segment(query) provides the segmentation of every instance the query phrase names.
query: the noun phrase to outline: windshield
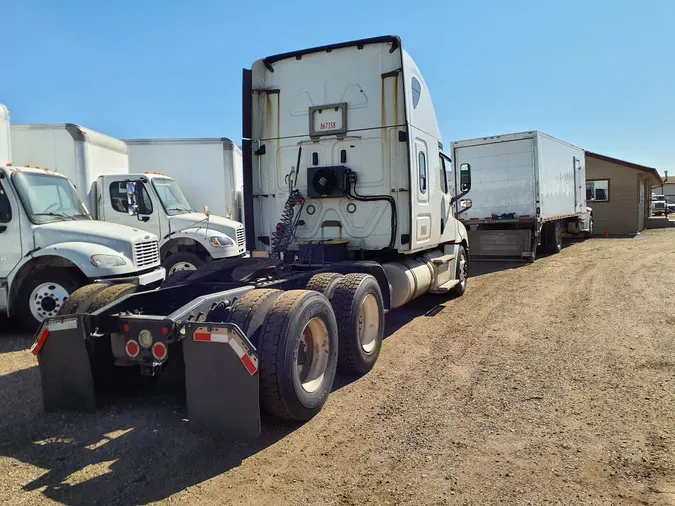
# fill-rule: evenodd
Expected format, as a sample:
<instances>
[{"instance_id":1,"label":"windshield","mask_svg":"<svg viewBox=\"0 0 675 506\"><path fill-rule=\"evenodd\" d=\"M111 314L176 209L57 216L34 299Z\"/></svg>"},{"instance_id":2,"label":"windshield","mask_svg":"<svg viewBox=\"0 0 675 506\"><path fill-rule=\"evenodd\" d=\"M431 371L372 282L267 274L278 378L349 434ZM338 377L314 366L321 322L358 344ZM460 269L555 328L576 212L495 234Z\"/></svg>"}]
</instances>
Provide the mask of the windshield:
<instances>
[{"instance_id":1,"label":"windshield","mask_svg":"<svg viewBox=\"0 0 675 506\"><path fill-rule=\"evenodd\" d=\"M193 211L193 210L187 201L178 185L175 181L170 179L154 178L152 183L167 214L172 215Z\"/></svg>"},{"instance_id":2,"label":"windshield","mask_svg":"<svg viewBox=\"0 0 675 506\"><path fill-rule=\"evenodd\" d=\"M68 179L47 174L31 173L14 173L13 180L26 211L32 222L38 224L58 221L82 219L90 219L88 211L77 195L76 191Z\"/></svg>"}]
</instances>

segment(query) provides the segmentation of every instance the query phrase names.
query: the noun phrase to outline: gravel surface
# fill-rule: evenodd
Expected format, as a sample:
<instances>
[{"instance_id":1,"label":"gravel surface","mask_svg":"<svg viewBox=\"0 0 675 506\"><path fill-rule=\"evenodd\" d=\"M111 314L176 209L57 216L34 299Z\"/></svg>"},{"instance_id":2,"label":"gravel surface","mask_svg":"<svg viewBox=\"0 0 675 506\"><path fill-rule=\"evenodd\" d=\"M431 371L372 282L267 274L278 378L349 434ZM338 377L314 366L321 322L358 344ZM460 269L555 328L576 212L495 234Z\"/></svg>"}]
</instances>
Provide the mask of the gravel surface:
<instances>
[{"instance_id":1,"label":"gravel surface","mask_svg":"<svg viewBox=\"0 0 675 506\"><path fill-rule=\"evenodd\" d=\"M675 427L673 423L675 352L675 230L650 230L632 239L595 239L568 245L560 254L540 259L533 264L476 264L465 296L456 300L426 297L387 315L387 336L379 362L371 373L356 380L340 377L324 411L303 426L264 420L262 437L251 443L232 443L188 427L182 400L164 389L139 397L110 399L94 414L43 414L41 408L39 373L29 349L31 337L7 333L0 336L0 504L34 504L52 501L86 505L164 501L177 504L365 505L369 504L675 504ZM439 305L436 316L424 315Z\"/></svg>"}]
</instances>

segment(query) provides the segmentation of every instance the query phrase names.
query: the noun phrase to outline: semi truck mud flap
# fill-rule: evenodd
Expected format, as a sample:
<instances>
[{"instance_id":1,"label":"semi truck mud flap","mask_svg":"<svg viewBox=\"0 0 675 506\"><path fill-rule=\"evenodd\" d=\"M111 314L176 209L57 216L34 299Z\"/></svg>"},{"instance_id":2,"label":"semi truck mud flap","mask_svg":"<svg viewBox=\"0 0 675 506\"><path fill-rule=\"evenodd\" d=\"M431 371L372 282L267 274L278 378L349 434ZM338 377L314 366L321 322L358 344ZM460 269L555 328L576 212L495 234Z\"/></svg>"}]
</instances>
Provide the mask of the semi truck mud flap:
<instances>
[{"instance_id":1,"label":"semi truck mud flap","mask_svg":"<svg viewBox=\"0 0 675 506\"><path fill-rule=\"evenodd\" d=\"M50 318L44 321L36 336L31 352L37 356L40 372L44 410L48 412L68 410L83 411L95 411L95 392L89 357L86 346L87 329L84 315L68 315Z\"/></svg>"},{"instance_id":2,"label":"semi truck mud flap","mask_svg":"<svg viewBox=\"0 0 675 506\"><path fill-rule=\"evenodd\" d=\"M229 438L257 438L261 432L259 397L258 357L253 346L237 325L226 323L187 323L185 327L186 334L182 342L184 352L187 408L189 423L198 428L222 431Z\"/></svg>"}]
</instances>

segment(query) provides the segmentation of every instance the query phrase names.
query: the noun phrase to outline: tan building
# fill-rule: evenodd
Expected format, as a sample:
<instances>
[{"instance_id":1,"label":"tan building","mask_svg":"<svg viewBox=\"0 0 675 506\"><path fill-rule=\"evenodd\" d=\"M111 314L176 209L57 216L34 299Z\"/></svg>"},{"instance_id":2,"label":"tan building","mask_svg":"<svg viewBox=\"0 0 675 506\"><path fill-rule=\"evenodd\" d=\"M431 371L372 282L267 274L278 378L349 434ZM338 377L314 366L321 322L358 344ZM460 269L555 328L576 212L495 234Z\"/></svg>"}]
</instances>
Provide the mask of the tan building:
<instances>
[{"instance_id":1,"label":"tan building","mask_svg":"<svg viewBox=\"0 0 675 506\"><path fill-rule=\"evenodd\" d=\"M600 235L606 232L610 235L632 235L643 230L650 215L652 187L661 187L663 183L656 169L586 151L585 155L586 167L586 189L587 205L593 209L594 233Z\"/></svg>"}]
</instances>

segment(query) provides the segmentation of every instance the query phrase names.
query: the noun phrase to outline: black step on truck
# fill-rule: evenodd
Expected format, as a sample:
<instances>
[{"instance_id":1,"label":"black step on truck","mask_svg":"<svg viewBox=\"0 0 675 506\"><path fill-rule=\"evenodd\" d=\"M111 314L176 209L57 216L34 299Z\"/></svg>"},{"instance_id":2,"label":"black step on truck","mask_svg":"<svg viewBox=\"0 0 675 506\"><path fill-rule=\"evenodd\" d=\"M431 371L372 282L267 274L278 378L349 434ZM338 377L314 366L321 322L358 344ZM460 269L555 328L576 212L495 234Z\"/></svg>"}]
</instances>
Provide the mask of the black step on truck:
<instances>
[{"instance_id":1,"label":"black step on truck","mask_svg":"<svg viewBox=\"0 0 675 506\"><path fill-rule=\"evenodd\" d=\"M159 289L139 292L135 285L90 284L73 293L57 317L47 319L37 333L32 350L39 362L45 410L95 410L97 395L105 389L160 375L168 366L184 368L188 421L194 426L225 431L230 437L257 437L260 433L260 407L280 418L305 421L320 411L331 391L337 368L352 374L366 374L375 365L382 345L385 312L426 293L463 295L468 277L468 242L466 229L455 217L472 204L462 197L471 189L470 165L463 165L455 179L450 159L444 154L431 98L420 72L396 36L385 36L282 54L259 60L243 74L243 138L245 217L249 256L210 262L196 270L179 271L167 278ZM129 209L132 214L139 196L133 181L128 184Z\"/></svg>"}]
</instances>

